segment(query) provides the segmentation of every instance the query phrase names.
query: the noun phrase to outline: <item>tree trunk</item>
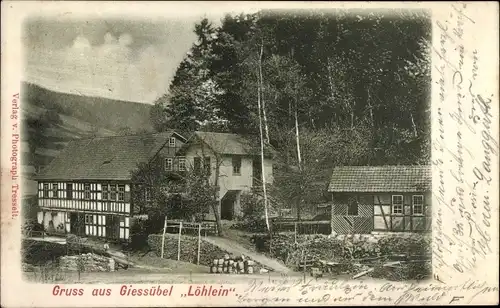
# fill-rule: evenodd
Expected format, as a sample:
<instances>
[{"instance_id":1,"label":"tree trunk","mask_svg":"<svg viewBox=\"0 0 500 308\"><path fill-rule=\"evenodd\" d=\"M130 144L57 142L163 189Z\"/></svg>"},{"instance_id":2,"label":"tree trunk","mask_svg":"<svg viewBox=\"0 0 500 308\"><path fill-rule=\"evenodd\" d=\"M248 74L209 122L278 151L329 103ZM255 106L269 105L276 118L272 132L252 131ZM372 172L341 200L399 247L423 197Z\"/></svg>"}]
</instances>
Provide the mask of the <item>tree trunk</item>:
<instances>
[{"instance_id":1,"label":"tree trunk","mask_svg":"<svg viewBox=\"0 0 500 308\"><path fill-rule=\"evenodd\" d=\"M298 164L299 172L302 173L302 160L300 146L300 140L298 122L298 116L297 95L295 98L295 126L296 144L297 152ZM297 208L297 218L300 222L301 217L300 212L301 202L299 199L296 206Z\"/></svg>"},{"instance_id":2,"label":"tree trunk","mask_svg":"<svg viewBox=\"0 0 500 308\"><path fill-rule=\"evenodd\" d=\"M262 42L260 51L259 62L259 81L260 93L260 97L262 104L262 111L264 124L266 141L269 145L270 140L269 136L269 132L267 118L266 113L265 102L263 92L263 79L262 66L263 46L263 42Z\"/></svg>"},{"instance_id":3,"label":"tree trunk","mask_svg":"<svg viewBox=\"0 0 500 308\"><path fill-rule=\"evenodd\" d=\"M296 212L297 220L300 221L301 221L301 211L300 200L298 200L296 206Z\"/></svg>"},{"instance_id":4,"label":"tree trunk","mask_svg":"<svg viewBox=\"0 0 500 308\"><path fill-rule=\"evenodd\" d=\"M375 125L374 120L373 110L373 107L371 103L370 90L368 86L367 91L367 99L369 110L371 123L372 125L372 129Z\"/></svg>"},{"instance_id":5,"label":"tree trunk","mask_svg":"<svg viewBox=\"0 0 500 308\"><path fill-rule=\"evenodd\" d=\"M219 181L219 176L220 160L218 156L216 156L216 162L215 175L214 186L216 187L214 197L215 202L213 204L212 209L213 209L217 227L218 235L219 236L223 236L222 226L221 222L220 211L220 200L219 191L220 191L218 183Z\"/></svg>"},{"instance_id":6,"label":"tree trunk","mask_svg":"<svg viewBox=\"0 0 500 308\"><path fill-rule=\"evenodd\" d=\"M413 114L414 113L410 112L411 120L414 133L415 138L419 137L418 136L418 133L416 125L414 119Z\"/></svg>"},{"instance_id":7,"label":"tree trunk","mask_svg":"<svg viewBox=\"0 0 500 308\"><path fill-rule=\"evenodd\" d=\"M296 143L297 153L299 170L302 170L301 166L302 164L301 154L300 145L299 129L298 124L298 117L297 106L296 104L295 113L295 127Z\"/></svg>"},{"instance_id":8,"label":"tree trunk","mask_svg":"<svg viewBox=\"0 0 500 308\"><path fill-rule=\"evenodd\" d=\"M267 194L266 187L265 173L264 156L264 142L262 116L261 112L262 112L261 100L262 90L260 82L259 82L257 99L258 97L259 123L260 140L261 152L261 169L262 185L264 200L264 206L265 218L266 226L270 236L271 236L271 231L269 223L268 210ZM259 60L259 65L260 66L262 58L263 49L261 49ZM259 67L259 76L261 72L260 67Z\"/></svg>"}]
</instances>

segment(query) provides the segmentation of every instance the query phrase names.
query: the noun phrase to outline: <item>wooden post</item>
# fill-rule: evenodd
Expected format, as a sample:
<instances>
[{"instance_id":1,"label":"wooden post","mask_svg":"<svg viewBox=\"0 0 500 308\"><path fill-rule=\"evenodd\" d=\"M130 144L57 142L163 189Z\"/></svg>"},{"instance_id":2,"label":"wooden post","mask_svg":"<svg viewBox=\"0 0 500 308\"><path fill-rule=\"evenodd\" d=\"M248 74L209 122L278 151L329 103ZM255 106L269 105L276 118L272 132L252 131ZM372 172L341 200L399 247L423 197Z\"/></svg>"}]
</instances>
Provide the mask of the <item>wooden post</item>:
<instances>
[{"instance_id":1,"label":"wooden post","mask_svg":"<svg viewBox=\"0 0 500 308\"><path fill-rule=\"evenodd\" d=\"M302 256L301 260L302 258L303 272L303 277L305 283L306 280L306 265L304 249L302 249Z\"/></svg>"},{"instance_id":2,"label":"wooden post","mask_svg":"<svg viewBox=\"0 0 500 308\"><path fill-rule=\"evenodd\" d=\"M200 263L200 257L201 241L201 222L198 227L198 244L197 261L198 266Z\"/></svg>"},{"instance_id":3,"label":"wooden post","mask_svg":"<svg viewBox=\"0 0 500 308\"><path fill-rule=\"evenodd\" d=\"M297 244L297 222L295 222L294 225L294 236L295 242L293 243Z\"/></svg>"},{"instance_id":4,"label":"wooden post","mask_svg":"<svg viewBox=\"0 0 500 308\"><path fill-rule=\"evenodd\" d=\"M333 223L334 211L334 205L332 201L331 208L331 215L330 219L331 235L335 234L334 233L334 227Z\"/></svg>"},{"instance_id":5,"label":"wooden post","mask_svg":"<svg viewBox=\"0 0 500 308\"><path fill-rule=\"evenodd\" d=\"M182 227L183 225L181 220L179 227L179 231L178 244L178 252L177 259L179 262L180 258L180 249L181 241Z\"/></svg>"},{"instance_id":6,"label":"wooden post","mask_svg":"<svg viewBox=\"0 0 500 308\"><path fill-rule=\"evenodd\" d=\"M167 224L167 216L165 216L163 232L162 237L161 254L161 258L164 258L164 252L165 236Z\"/></svg>"}]
</instances>

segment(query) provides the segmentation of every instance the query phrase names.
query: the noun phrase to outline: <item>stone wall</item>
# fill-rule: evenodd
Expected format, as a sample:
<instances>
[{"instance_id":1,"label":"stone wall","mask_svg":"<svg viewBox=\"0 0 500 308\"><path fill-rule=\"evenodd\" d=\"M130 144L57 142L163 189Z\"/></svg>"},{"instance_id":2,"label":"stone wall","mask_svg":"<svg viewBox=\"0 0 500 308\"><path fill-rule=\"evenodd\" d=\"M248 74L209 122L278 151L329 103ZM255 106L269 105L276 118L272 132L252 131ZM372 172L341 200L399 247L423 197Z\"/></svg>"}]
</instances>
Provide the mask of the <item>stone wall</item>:
<instances>
[{"instance_id":1,"label":"stone wall","mask_svg":"<svg viewBox=\"0 0 500 308\"><path fill-rule=\"evenodd\" d=\"M60 257L59 262L59 268L63 271L79 271L79 267L82 272L109 272L115 270L115 263L114 259L91 253L86 253L88 254L84 254L73 256L64 256Z\"/></svg>"}]
</instances>

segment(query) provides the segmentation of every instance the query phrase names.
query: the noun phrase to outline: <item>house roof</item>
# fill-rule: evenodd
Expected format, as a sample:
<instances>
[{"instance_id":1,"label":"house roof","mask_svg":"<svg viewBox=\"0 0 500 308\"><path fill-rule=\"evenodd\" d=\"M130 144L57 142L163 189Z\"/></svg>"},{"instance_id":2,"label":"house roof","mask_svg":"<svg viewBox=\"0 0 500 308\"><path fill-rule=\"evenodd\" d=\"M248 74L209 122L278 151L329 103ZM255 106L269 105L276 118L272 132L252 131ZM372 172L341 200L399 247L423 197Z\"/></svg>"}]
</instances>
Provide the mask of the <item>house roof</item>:
<instances>
[{"instance_id":1,"label":"house roof","mask_svg":"<svg viewBox=\"0 0 500 308\"><path fill-rule=\"evenodd\" d=\"M246 136L229 133L224 133L204 132L198 131L194 133L194 137L204 142L214 151L219 154L238 155L256 155L260 154L260 145L257 138L253 136ZM270 149L266 147L265 152L266 156L270 154Z\"/></svg>"},{"instance_id":2,"label":"house roof","mask_svg":"<svg viewBox=\"0 0 500 308\"><path fill-rule=\"evenodd\" d=\"M71 141L60 153L36 178L38 180L129 180L131 177L131 171L137 168L138 163L149 161L168 141L171 136L175 134L179 138L184 140L186 139L173 131L169 130L161 133L134 135L122 136L100 137L86 139L82 139Z\"/></svg>"},{"instance_id":3,"label":"house roof","mask_svg":"<svg viewBox=\"0 0 500 308\"><path fill-rule=\"evenodd\" d=\"M431 191L431 170L430 166L400 166L344 166L334 168L328 190L330 192L404 192Z\"/></svg>"}]
</instances>

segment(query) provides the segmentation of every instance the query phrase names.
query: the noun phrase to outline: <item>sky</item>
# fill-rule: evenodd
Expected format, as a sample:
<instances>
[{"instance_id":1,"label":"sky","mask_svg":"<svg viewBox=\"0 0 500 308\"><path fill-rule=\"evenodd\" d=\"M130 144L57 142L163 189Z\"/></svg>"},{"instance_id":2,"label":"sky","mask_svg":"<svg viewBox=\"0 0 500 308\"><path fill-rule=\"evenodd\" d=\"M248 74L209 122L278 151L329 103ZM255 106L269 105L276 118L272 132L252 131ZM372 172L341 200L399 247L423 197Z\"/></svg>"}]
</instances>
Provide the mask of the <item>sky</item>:
<instances>
[{"instance_id":1,"label":"sky","mask_svg":"<svg viewBox=\"0 0 500 308\"><path fill-rule=\"evenodd\" d=\"M23 79L54 91L91 96L99 96L108 98L153 104L154 100L167 92L170 81L173 77L177 67L195 41L194 26L204 16L195 16L188 18L167 20L163 19L93 19L45 18L39 17L27 19L24 26L23 41L25 61ZM208 18L216 24L221 18Z\"/></svg>"}]
</instances>

